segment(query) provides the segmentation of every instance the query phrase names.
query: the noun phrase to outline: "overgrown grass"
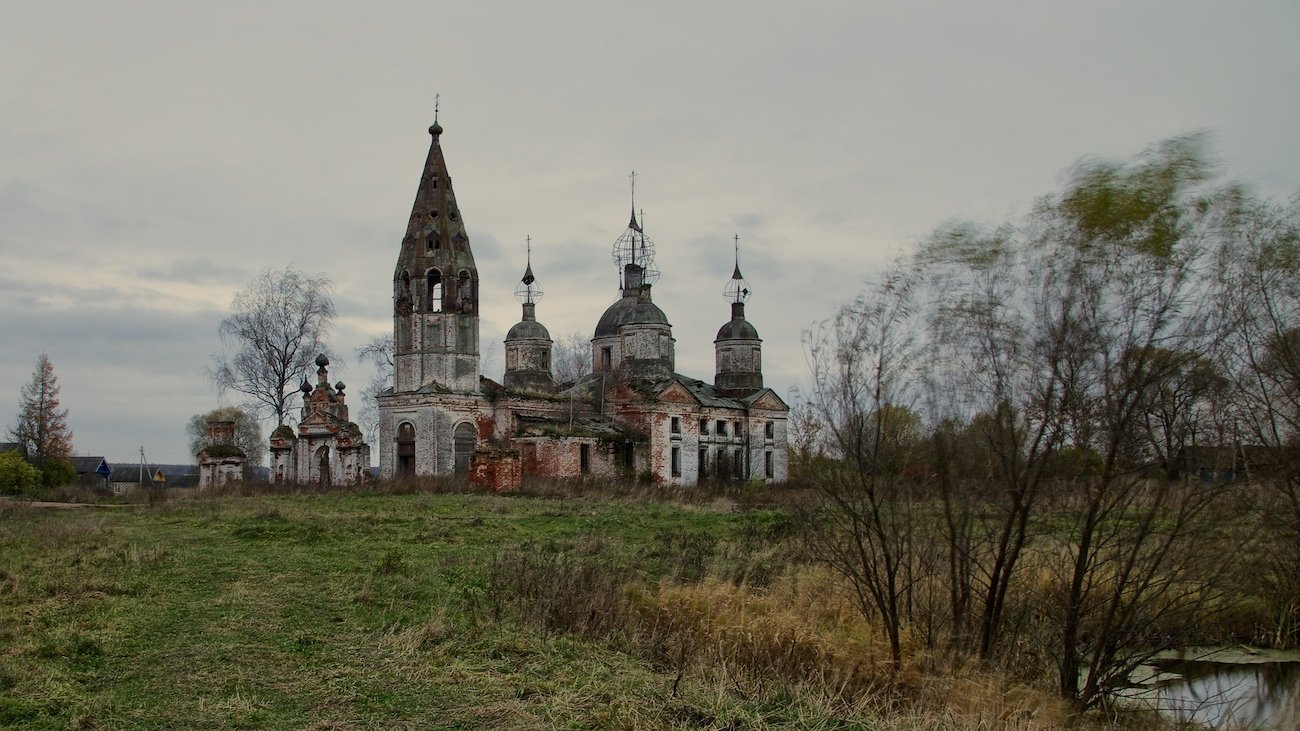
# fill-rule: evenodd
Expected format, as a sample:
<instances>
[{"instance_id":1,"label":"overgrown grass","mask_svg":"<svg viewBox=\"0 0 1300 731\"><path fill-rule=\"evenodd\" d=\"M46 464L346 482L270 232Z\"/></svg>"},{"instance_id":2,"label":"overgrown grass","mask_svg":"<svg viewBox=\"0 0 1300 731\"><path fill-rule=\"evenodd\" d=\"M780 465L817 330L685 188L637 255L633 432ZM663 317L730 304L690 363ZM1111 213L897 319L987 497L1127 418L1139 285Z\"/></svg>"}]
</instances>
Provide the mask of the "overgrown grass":
<instances>
[{"instance_id":1,"label":"overgrown grass","mask_svg":"<svg viewBox=\"0 0 1300 731\"><path fill-rule=\"evenodd\" d=\"M529 497L470 494L458 485L379 484L360 491L278 495L254 484L200 499L63 511L0 504L0 726L30 728L854 728L873 729L1052 728L1076 721L1050 695L973 668L927 669L919 642L902 677L891 677L878 633L851 607L833 578L800 562L793 523L777 505L798 495L741 491L650 496L635 486L598 492L591 485L535 485Z\"/></svg>"}]
</instances>

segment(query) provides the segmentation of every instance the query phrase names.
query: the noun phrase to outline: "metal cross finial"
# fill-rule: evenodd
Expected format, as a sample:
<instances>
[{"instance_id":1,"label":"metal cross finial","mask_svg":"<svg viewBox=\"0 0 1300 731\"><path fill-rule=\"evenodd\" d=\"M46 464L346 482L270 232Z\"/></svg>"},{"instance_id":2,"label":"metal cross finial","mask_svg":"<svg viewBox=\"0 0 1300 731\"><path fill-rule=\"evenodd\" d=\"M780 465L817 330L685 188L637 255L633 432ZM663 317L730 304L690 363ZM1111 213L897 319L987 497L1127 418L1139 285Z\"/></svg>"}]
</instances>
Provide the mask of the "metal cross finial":
<instances>
[{"instance_id":1,"label":"metal cross finial","mask_svg":"<svg viewBox=\"0 0 1300 731\"><path fill-rule=\"evenodd\" d=\"M630 182L632 207L635 211L635 179L637 174L633 168L629 176Z\"/></svg>"},{"instance_id":2,"label":"metal cross finial","mask_svg":"<svg viewBox=\"0 0 1300 731\"><path fill-rule=\"evenodd\" d=\"M739 238L738 234L734 234L733 236L735 247L735 261L738 266L738 242Z\"/></svg>"},{"instance_id":3,"label":"metal cross finial","mask_svg":"<svg viewBox=\"0 0 1300 731\"><path fill-rule=\"evenodd\" d=\"M435 125L438 121L438 116L440 101L440 94L435 93Z\"/></svg>"},{"instance_id":4,"label":"metal cross finial","mask_svg":"<svg viewBox=\"0 0 1300 731\"><path fill-rule=\"evenodd\" d=\"M531 237L530 235L526 237L527 255L527 261L530 267L531 261Z\"/></svg>"}]
</instances>

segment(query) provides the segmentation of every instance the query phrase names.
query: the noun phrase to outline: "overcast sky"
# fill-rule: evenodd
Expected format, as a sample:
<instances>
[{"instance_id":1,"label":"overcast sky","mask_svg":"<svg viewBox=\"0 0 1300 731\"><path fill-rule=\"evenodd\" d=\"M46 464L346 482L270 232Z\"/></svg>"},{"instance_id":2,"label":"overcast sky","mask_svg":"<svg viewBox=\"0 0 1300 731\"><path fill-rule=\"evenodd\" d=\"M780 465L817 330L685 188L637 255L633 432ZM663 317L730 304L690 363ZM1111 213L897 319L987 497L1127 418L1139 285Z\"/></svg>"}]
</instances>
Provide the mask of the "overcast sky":
<instances>
[{"instance_id":1,"label":"overcast sky","mask_svg":"<svg viewBox=\"0 0 1300 731\"><path fill-rule=\"evenodd\" d=\"M663 273L653 293L674 326L679 372L711 380L714 334L730 314L720 292L731 271L732 235L740 234L742 269L754 291L746 311L764 339L766 383L784 397L807 377L799 333L849 299L887 262L950 218L996 223L1023 212L1083 155L1125 158L1166 137L1208 129L1225 174L1272 198L1287 198L1300 188L1300 4L1293 2L743 2L374 2L259 2L8 3L0 34L0 417L9 425L41 351L55 364L78 452L120 461L191 462L183 427L191 415L240 401L235 393L221 397L203 372L221 346L216 329L234 294L264 268L291 265L333 279L339 320L331 341L345 362L333 372L357 393L369 377L353 352L370 337L391 331L392 273L427 148L436 92L441 94L442 143L480 272L484 371L500 378L503 334L520 316L512 291L523 269L525 236L534 237L533 269L546 293L537 314L556 339L576 330L588 337L618 288L609 249L628 221L628 171L637 169L637 197Z\"/></svg>"}]
</instances>

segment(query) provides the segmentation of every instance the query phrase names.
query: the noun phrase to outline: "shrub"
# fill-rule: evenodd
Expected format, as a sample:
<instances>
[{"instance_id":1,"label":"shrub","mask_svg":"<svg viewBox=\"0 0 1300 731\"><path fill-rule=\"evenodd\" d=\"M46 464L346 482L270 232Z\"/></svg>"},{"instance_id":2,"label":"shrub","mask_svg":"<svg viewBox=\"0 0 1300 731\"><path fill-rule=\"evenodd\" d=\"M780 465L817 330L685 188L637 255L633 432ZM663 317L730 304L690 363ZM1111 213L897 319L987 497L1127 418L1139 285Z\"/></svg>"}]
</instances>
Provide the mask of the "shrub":
<instances>
[{"instance_id":1,"label":"shrub","mask_svg":"<svg viewBox=\"0 0 1300 731\"><path fill-rule=\"evenodd\" d=\"M41 484L41 473L24 459L18 451L8 451L0 454L0 494L27 496L34 494L39 488Z\"/></svg>"}]
</instances>

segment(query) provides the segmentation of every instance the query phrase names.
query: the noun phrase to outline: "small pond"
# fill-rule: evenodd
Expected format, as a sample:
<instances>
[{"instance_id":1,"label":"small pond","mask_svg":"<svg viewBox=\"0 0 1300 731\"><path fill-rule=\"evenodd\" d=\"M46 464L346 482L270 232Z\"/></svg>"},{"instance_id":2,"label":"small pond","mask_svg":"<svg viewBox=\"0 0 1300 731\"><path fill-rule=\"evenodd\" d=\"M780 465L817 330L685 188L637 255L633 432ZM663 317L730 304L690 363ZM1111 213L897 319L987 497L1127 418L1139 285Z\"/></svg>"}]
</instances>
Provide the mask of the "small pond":
<instances>
[{"instance_id":1,"label":"small pond","mask_svg":"<svg viewBox=\"0 0 1300 731\"><path fill-rule=\"evenodd\" d=\"M1154 708L1172 719L1214 729L1300 729L1300 654L1292 652L1275 652L1230 648L1186 653L1156 658L1140 677L1135 677L1138 687L1122 693L1123 697L1148 708Z\"/></svg>"}]
</instances>

